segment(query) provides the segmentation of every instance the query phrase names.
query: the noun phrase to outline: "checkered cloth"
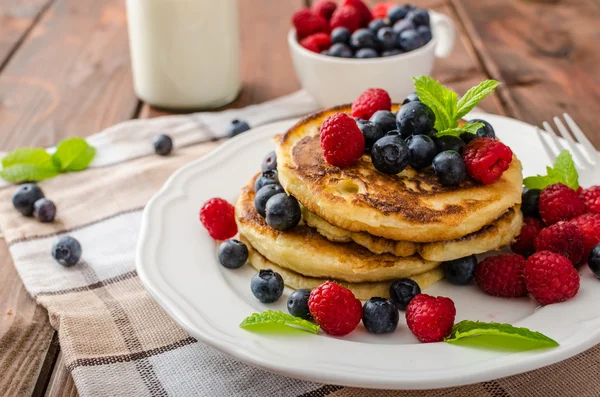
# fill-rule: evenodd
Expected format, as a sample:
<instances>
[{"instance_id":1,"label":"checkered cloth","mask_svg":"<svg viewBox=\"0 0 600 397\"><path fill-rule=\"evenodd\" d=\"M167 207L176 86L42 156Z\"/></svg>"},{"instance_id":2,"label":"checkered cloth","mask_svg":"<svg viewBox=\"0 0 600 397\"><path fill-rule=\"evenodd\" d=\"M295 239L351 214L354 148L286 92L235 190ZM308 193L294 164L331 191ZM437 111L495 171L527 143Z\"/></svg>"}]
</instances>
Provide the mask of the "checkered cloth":
<instances>
[{"instance_id":1,"label":"checkered cloth","mask_svg":"<svg viewBox=\"0 0 600 397\"><path fill-rule=\"evenodd\" d=\"M600 349L595 348L562 363L517 376L460 388L426 391L378 391L317 384L275 375L239 362L195 340L170 319L145 291L136 273L134 261L137 237L144 205L176 169L200 157L218 145L227 124L232 118L241 118L256 126L277 120L296 117L314 111L317 107L305 93L300 92L268 103L239 110L127 121L88 139L99 150L91 168L83 172L66 174L41 183L46 195L58 205L58 218L53 224L42 224L19 215L12 207L10 198L13 189L6 186L0 190L0 223L16 267L28 291L48 312L51 325L57 330L66 365L71 373L80 394L84 396L294 396L318 397L327 396L530 396L590 396L599 394ZM82 243L84 259L74 267L66 268L55 263L50 256L50 248L57 235L70 234ZM176 149L170 157L154 156L150 138L160 133L167 133L174 138ZM10 376L11 360L0 360L0 376Z\"/></svg>"}]
</instances>

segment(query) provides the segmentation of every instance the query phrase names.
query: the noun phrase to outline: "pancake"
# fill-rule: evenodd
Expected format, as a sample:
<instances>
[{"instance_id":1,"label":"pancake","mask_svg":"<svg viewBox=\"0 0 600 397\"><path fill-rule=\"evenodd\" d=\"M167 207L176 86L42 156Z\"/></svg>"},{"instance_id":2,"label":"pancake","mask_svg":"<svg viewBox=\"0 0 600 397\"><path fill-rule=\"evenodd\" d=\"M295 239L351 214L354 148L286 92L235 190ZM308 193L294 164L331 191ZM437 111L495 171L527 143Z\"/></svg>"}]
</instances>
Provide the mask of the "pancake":
<instances>
[{"instance_id":1,"label":"pancake","mask_svg":"<svg viewBox=\"0 0 600 397\"><path fill-rule=\"evenodd\" d=\"M235 212L239 230L258 252L272 262L308 277L323 278L330 278L353 283L387 281L423 273L440 266L438 262L427 261L416 255L409 257L400 257L389 254L378 255L355 243L335 243L328 240L312 228L304 224L300 224L290 230L282 232L270 227L256 211L254 204L254 176L242 190L235 207Z\"/></svg>"},{"instance_id":2,"label":"pancake","mask_svg":"<svg viewBox=\"0 0 600 397\"><path fill-rule=\"evenodd\" d=\"M242 234L240 239L247 245L249 252L249 261L253 267L258 270L265 269L270 269L280 274L284 281L285 285L294 289L312 289L331 279L329 278L320 278L308 277L283 267L277 265L269 260L259 253ZM364 283L350 283L343 281L333 280L351 290L358 299L363 300L367 300L373 297L380 297L389 298L389 289L392 281L388 281ZM409 277L417 282L422 290L426 289L431 285L443 278L443 270L439 267L421 274Z\"/></svg>"},{"instance_id":3,"label":"pancake","mask_svg":"<svg viewBox=\"0 0 600 397\"><path fill-rule=\"evenodd\" d=\"M340 106L309 116L298 123L278 139L276 150L280 183L288 193L294 196L309 210L333 225L352 232L366 232L372 235L399 241L426 242L452 240L477 231L496 220L510 208L520 203L522 190L521 163L514 157L508 170L495 182L489 185L479 184L470 179L455 187L446 187L441 185L431 170L416 171L409 166L398 175L385 175L375 169L369 156L365 155L353 166L342 169L329 164L324 160L320 146L319 129L324 119L336 113L343 112L350 113L350 106ZM400 107L395 105L393 111Z\"/></svg>"},{"instance_id":4,"label":"pancake","mask_svg":"<svg viewBox=\"0 0 600 397\"><path fill-rule=\"evenodd\" d=\"M303 220L310 226L315 228L319 233L331 241L340 242L348 242L353 241L358 244L377 254L384 253L391 253L398 256L410 256L418 252L423 259L442 262L460 258L474 254L478 254L497 249L508 244L520 233L523 217L518 205L507 211L498 219L478 231L454 240L418 244L404 241L396 241L374 236L363 232L350 232L332 225L321 218L302 207Z\"/></svg>"}]
</instances>

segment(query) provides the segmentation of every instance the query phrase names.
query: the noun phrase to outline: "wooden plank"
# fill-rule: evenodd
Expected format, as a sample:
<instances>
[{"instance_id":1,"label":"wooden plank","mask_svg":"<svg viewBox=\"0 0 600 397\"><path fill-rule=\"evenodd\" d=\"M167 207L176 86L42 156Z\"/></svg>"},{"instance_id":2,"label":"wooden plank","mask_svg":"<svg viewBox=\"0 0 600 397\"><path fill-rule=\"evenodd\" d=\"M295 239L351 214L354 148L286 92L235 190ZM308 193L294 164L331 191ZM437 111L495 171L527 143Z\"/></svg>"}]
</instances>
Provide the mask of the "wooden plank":
<instances>
[{"instance_id":1,"label":"wooden plank","mask_svg":"<svg viewBox=\"0 0 600 397\"><path fill-rule=\"evenodd\" d=\"M50 379L44 396L49 397L75 397L79 396L73 380L65 365L64 358L60 352L52 375Z\"/></svg>"}]
</instances>

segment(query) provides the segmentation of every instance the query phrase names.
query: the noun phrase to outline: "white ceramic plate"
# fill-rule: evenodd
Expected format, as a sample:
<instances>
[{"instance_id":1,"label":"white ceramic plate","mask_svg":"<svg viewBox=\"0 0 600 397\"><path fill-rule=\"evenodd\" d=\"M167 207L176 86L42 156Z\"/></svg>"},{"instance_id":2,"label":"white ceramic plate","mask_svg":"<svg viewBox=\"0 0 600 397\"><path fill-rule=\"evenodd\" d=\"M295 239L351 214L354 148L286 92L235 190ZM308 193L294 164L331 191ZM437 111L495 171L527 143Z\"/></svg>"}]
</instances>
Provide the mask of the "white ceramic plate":
<instances>
[{"instance_id":1,"label":"white ceramic plate","mask_svg":"<svg viewBox=\"0 0 600 397\"><path fill-rule=\"evenodd\" d=\"M255 272L249 265L237 270L228 270L219 265L216 256L216 245L198 221L198 210L207 199L218 196L234 202L240 189L259 168L263 156L274 147L271 137L290 128L291 122L280 122L255 129L228 142L210 154L182 168L173 175L145 209L137 255L137 271L147 290L174 319L194 337L247 363L284 375L324 383L371 388L416 389L448 387L490 380L531 370L563 360L600 343L600 283L587 268L581 271L581 289L576 297L567 302L541 308L532 300L525 298L512 300L487 296L475 286L457 287L443 281L426 290L427 294L449 296L457 306L457 320L474 320L504 322L542 332L558 341L560 348L525 352L504 352L481 350L442 343L422 344L412 335L401 316L401 323L394 333L382 336L368 334L362 325L349 336L342 338L300 333L280 335L268 335L249 332L237 326L250 313L269 309L286 311L286 297L291 291L287 289L280 301L270 305L261 304L253 296L248 285ZM532 126L512 119L486 114L471 114L490 121L501 139L511 147L523 163L525 176L543 172L548 159L538 141Z\"/></svg>"}]
</instances>

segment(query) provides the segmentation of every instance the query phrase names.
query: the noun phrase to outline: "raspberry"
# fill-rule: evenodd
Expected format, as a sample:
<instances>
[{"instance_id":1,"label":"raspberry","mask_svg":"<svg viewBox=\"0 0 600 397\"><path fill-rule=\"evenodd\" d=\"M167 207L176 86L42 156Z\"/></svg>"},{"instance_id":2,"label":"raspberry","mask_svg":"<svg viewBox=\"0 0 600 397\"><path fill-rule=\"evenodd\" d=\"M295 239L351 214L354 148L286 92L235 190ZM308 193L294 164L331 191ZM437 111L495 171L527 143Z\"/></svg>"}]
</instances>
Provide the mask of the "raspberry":
<instances>
[{"instance_id":1,"label":"raspberry","mask_svg":"<svg viewBox=\"0 0 600 397\"><path fill-rule=\"evenodd\" d=\"M578 194L584 203L587 211L593 213L600 214L600 186L593 186L589 188L583 190Z\"/></svg>"},{"instance_id":2,"label":"raspberry","mask_svg":"<svg viewBox=\"0 0 600 397\"><path fill-rule=\"evenodd\" d=\"M541 191L538 208L543 221L548 225L561 221L568 220L585 213L585 206L583 202L579 197L576 191L560 183L558 183L546 187Z\"/></svg>"},{"instance_id":3,"label":"raspberry","mask_svg":"<svg viewBox=\"0 0 600 397\"><path fill-rule=\"evenodd\" d=\"M535 252L535 248L534 243L535 239L539 233L544 227L543 223L539 218L527 217L525 219L519 235L510 245L512 251L523 256L527 257L531 255Z\"/></svg>"},{"instance_id":4,"label":"raspberry","mask_svg":"<svg viewBox=\"0 0 600 397\"><path fill-rule=\"evenodd\" d=\"M372 10L373 17L379 19L385 19L387 16L389 9L397 5L396 4L395 2L386 2L384 3L379 3L374 6Z\"/></svg>"},{"instance_id":5,"label":"raspberry","mask_svg":"<svg viewBox=\"0 0 600 397\"><path fill-rule=\"evenodd\" d=\"M200 211L200 220L212 238L216 240L225 240L237 235L237 225L235 220L234 207L225 200L221 198L212 198L203 205Z\"/></svg>"},{"instance_id":6,"label":"raspberry","mask_svg":"<svg viewBox=\"0 0 600 397\"><path fill-rule=\"evenodd\" d=\"M352 104L352 117L358 117L364 120L368 120L377 111L382 110L391 111L391 99L389 95L385 90L378 88L369 88L362 93Z\"/></svg>"},{"instance_id":7,"label":"raspberry","mask_svg":"<svg viewBox=\"0 0 600 397\"><path fill-rule=\"evenodd\" d=\"M327 281L311 291L308 303L309 310L314 319L327 334L335 336L342 336L350 333L357 327L361 320L362 316L362 304L349 289L345 288L334 282Z\"/></svg>"},{"instance_id":8,"label":"raspberry","mask_svg":"<svg viewBox=\"0 0 600 397\"><path fill-rule=\"evenodd\" d=\"M584 250L583 257L584 259L588 257L589 253L596 245L600 243L600 214L584 214L570 220L569 222L576 225L580 227L584 234Z\"/></svg>"},{"instance_id":9,"label":"raspberry","mask_svg":"<svg viewBox=\"0 0 600 397\"><path fill-rule=\"evenodd\" d=\"M319 53L323 50L328 49L331 43L331 38L329 34L321 32L319 32L306 37L300 41L300 45L309 50L314 52Z\"/></svg>"},{"instance_id":10,"label":"raspberry","mask_svg":"<svg viewBox=\"0 0 600 397\"><path fill-rule=\"evenodd\" d=\"M342 7L346 6L350 6L355 8L358 12L360 16L361 20L361 26L366 27L373 18L373 16L367 5L361 0L342 0L341 5Z\"/></svg>"},{"instance_id":11,"label":"raspberry","mask_svg":"<svg viewBox=\"0 0 600 397\"><path fill-rule=\"evenodd\" d=\"M310 9L302 9L293 14L292 23L296 30L297 39L300 40L314 33L321 32L329 33L329 29L327 21L322 17L313 13Z\"/></svg>"},{"instance_id":12,"label":"raspberry","mask_svg":"<svg viewBox=\"0 0 600 397\"><path fill-rule=\"evenodd\" d=\"M424 294L419 294L412 299L406 309L406 318L407 324L412 333L422 342L436 342L441 341L446 337L450 335L454 322L456 314L456 310L452 300L445 297L435 297Z\"/></svg>"},{"instance_id":13,"label":"raspberry","mask_svg":"<svg viewBox=\"0 0 600 397\"><path fill-rule=\"evenodd\" d=\"M493 296L506 297L520 297L528 295L523 274L523 270L526 264L525 257L515 254L503 254L505 255L492 256L485 259L477 266L475 276L476 282L483 291Z\"/></svg>"},{"instance_id":14,"label":"raspberry","mask_svg":"<svg viewBox=\"0 0 600 397\"><path fill-rule=\"evenodd\" d=\"M465 163L467 172L472 178L481 183L486 184L490 184L500 178L504 171L508 169L512 160L513 154L510 148L494 138L475 138L466 147L463 152L463 159Z\"/></svg>"},{"instance_id":15,"label":"raspberry","mask_svg":"<svg viewBox=\"0 0 600 397\"><path fill-rule=\"evenodd\" d=\"M361 16L357 9L353 7L347 6L341 6L336 9L333 14L330 21L330 27L332 30L337 27L344 27L348 29L351 33L360 28L361 26Z\"/></svg>"},{"instance_id":16,"label":"raspberry","mask_svg":"<svg viewBox=\"0 0 600 397\"><path fill-rule=\"evenodd\" d=\"M365 139L356 122L346 114L342 113L338 113L331 116L324 120L320 130L320 142L324 157L328 163L341 168L348 167L360 159L365 149Z\"/></svg>"},{"instance_id":17,"label":"raspberry","mask_svg":"<svg viewBox=\"0 0 600 397\"><path fill-rule=\"evenodd\" d=\"M337 7L337 5L334 1L328 0L318 0L312 5L311 9L313 13L322 17L327 20L330 20L333 13Z\"/></svg>"},{"instance_id":18,"label":"raspberry","mask_svg":"<svg viewBox=\"0 0 600 397\"><path fill-rule=\"evenodd\" d=\"M574 264L579 264L583 258L584 250L584 241L585 237L582 229L578 226L569 222L561 221L542 230L535 239L535 247L536 251L549 251L560 254L570 260Z\"/></svg>"},{"instance_id":19,"label":"raspberry","mask_svg":"<svg viewBox=\"0 0 600 397\"><path fill-rule=\"evenodd\" d=\"M528 258L525 268L523 273L528 291L540 304L545 305L565 301L571 298L577 294L580 284L580 280L578 272L573 266L570 260L559 254L548 251L541 251Z\"/></svg>"}]
</instances>

